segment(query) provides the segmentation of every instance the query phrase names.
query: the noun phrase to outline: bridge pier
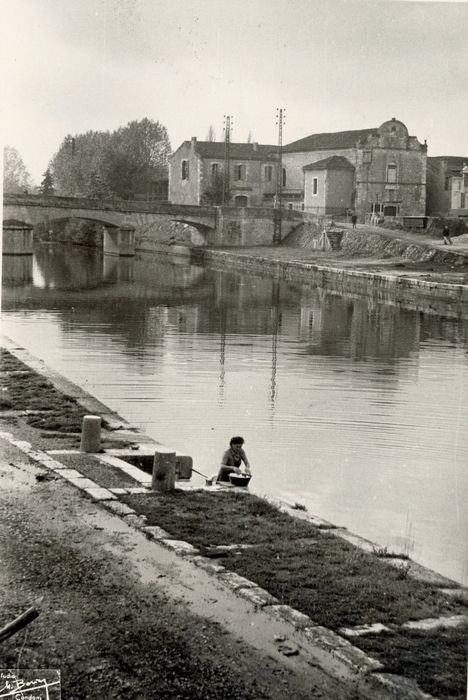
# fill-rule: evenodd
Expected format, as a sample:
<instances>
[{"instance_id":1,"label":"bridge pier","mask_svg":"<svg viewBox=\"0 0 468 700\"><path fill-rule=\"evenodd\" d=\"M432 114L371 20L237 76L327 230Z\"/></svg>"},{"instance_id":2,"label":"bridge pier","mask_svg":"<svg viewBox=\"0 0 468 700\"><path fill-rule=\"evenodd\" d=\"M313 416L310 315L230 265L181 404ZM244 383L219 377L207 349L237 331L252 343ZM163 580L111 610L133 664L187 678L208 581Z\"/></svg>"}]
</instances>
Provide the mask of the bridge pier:
<instances>
[{"instance_id":1,"label":"bridge pier","mask_svg":"<svg viewBox=\"0 0 468 700\"><path fill-rule=\"evenodd\" d=\"M124 224L119 227L104 227L103 244L103 251L105 255L126 256L135 256L135 228L131 225Z\"/></svg>"},{"instance_id":2,"label":"bridge pier","mask_svg":"<svg viewBox=\"0 0 468 700\"><path fill-rule=\"evenodd\" d=\"M3 222L2 230L3 234L2 239L2 255L33 255L33 241L34 237L33 230L33 226L24 222L15 220L7 220Z\"/></svg>"}]
</instances>

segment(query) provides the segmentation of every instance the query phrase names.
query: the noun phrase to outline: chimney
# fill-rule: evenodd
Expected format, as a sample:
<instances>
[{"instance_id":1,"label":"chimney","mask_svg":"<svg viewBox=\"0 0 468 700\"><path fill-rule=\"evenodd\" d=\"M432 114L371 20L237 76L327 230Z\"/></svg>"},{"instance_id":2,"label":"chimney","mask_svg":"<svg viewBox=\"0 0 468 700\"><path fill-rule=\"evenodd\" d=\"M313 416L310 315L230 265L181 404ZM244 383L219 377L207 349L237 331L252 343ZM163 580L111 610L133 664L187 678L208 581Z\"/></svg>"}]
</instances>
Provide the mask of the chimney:
<instances>
[{"instance_id":1,"label":"chimney","mask_svg":"<svg viewBox=\"0 0 468 700\"><path fill-rule=\"evenodd\" d=\"M191 139L191 144L193 149L194 149L197 143L197 137L192 136Z\"/></svg>"}]
</instances>

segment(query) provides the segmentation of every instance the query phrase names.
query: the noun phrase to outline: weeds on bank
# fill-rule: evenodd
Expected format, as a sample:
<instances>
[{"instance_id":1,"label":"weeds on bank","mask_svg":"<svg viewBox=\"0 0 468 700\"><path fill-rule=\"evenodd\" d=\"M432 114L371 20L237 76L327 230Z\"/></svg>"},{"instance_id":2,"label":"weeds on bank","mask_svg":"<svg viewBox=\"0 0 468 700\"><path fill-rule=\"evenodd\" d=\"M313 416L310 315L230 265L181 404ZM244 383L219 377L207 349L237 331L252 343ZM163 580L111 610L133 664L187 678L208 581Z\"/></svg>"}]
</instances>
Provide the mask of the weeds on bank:
<instances>
[{"instance_id":1,"label":"weeds on bank","mask_svg":"<svg viewBox=\"0 0 468 700\"><path fill-rule=\"evenodd\" d=\"M463 628L440 630L429 632L410 630L401 630L383 635L372 635L360 637L353 640L354 644L384 664L383 673L392 673L415 678L422 689L434 697L455 700L466 700L466 661L468 654L468 627Z\"/></svg>"},{"instance_id":2,"label":"weeds on bank","mask_svg":"<svg viewBox=\"0 0 468 700\"><path fill-rule=\"evenodd\" d=\"M298 502L296 502L292 507L292 509L300 511L307 511L307 507L305 505Z\"/></svg>"},{"instance_id":3,"label":"weeds on bank","mask_svg":"<svg viewBox=\"0 0 468 700\"><path fill-rule=\"evenodd\" d=\"M397 558L403 560L408 560L409 556L405 553L397 553L389 551L387 547L373 547L373 554L378 557L383 559L387 558L392 559Z\"/></svg>"},{"instance_id":4,"label":"weeds on bank","mask_svg":"<svg viewBox=\"0 0 468 700\"><path fill-rule=\"evenodd\" d=\"M223 565L252 580L311 617L314 621L334 629L346 626L378 622L399 624L411 619L420 619L459 609L460 604L441 595L433 586L412 580L405 569L389 566L383 561L326 532L306 521L295 518L253 495L236 492L217 493L176 491L172 494L149 494L123 497L125 501L139 513L146 515L149 525L158 525L176 537L208 550L215 546L233 544L253 544L252 548L230 551L223 558Z\"/></svg>"},{"instance_id":5,"label":"weeds on bank","mask_svg":"<svg viewBox=\"0 0 468 700\"><path fill-rule=\"evenodd\" d=\"M81 431L82 418L86 413L73 397L68 396L57 391L51 382L32 370L6 350L0 349L0 356L1 380L2 388L0 402L0 410L32 411L30 415L26 416L27 423L35 428L53 431L77 433Z\"/></svg>"}]
</instances>

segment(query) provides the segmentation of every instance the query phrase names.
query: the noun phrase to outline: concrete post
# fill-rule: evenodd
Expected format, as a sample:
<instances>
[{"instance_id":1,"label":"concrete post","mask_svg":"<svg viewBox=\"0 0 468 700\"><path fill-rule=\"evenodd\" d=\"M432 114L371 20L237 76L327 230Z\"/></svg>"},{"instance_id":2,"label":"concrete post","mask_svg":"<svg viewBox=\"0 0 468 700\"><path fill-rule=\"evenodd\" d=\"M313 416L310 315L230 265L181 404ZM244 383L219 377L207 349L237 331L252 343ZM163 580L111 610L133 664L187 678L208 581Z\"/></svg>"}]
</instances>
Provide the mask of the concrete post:
<instances>
[{"instance_id":1,"label":"concrete post","mask_svg":"<svg viewBox=\"0 0 468 700\"><path fill-rule=\"evenodd\" d=\"M81 440L80 447L80 452L91 453L99 452L101 448L101 419L99 416L87 415L83 417Z\"/></svg>"},{"instance_id":2,"label":"concrete post","mask_svg":"<svg viewBox=\"0 0 468 700\"><path fill-rule=\"evenodd\" d=\"M154 456L152 476L152 490L163 492L169 492L175 490L176 457L175 452L160 452L156 451Z\"/></svg>"}]
</instances>

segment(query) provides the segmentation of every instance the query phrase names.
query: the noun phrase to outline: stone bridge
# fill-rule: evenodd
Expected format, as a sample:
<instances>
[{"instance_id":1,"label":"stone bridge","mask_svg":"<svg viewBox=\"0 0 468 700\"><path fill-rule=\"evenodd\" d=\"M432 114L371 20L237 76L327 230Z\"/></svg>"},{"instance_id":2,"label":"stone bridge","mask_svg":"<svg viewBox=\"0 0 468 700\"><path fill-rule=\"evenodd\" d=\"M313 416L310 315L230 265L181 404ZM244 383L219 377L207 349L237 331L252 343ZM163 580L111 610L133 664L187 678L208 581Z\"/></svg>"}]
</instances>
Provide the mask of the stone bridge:
<instances>
[{"instance_id":1,"label":"stone bridge","mask_svg":"<svg viewBox=\"0 0 468 700\"><path fill-rule=\"evenodd\" d=\"M27 228L62 220L83 219L101 223L104 228L104 251L116 255L131 255L138 246L138 230L153 224L174 221L183 223L196 229L202 236L202 244L240 246L272 244L273 238L273 208L263 208L209 207L133 201L111 200L104 201L82 198L34 195L5 194L3 201L4 241L3 253L33 252L27 249L18 252L16 244L9 245L14 240L19 241L19 224L26 224L22 231L23 240L29 239L32 246L32 232L26 236ZM302 221L302 212L284 211L283 216L283 238ZM7 226L9 221L12 225L9 231Z\"/></svg>"}]
</instances>

